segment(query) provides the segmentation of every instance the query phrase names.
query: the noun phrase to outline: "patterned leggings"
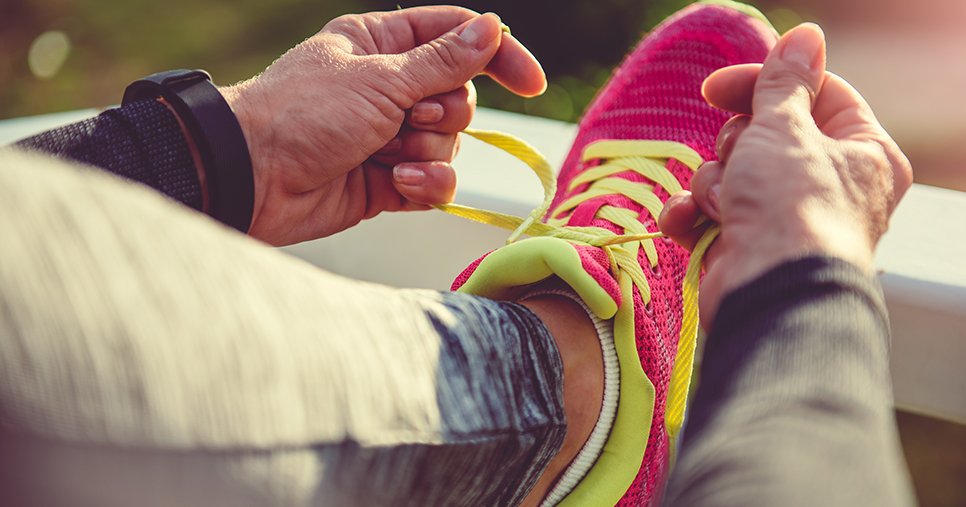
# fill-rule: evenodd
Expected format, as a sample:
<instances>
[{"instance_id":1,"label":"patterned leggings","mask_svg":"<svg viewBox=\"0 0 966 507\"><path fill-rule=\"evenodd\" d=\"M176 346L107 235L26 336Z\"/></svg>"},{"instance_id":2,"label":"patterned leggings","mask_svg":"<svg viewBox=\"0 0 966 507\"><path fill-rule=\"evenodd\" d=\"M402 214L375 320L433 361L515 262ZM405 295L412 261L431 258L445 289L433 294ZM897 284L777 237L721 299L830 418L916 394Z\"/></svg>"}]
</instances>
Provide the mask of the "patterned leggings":
<instances>
[{"instance_id":1,"label":"patterned leggings","mask_svg":"<svg viewBox=\"0 0 966 507\"><path fill-rule=\"evenodd\" d=\"M521 501L561 445L566 431L562 397L562 365L552 338L536 316L521 306L457 294L394 289L335 276L238 234L137 184L45 157L4 150L0 152L0 503L7 505L367 505L514 505Z\"/></svg>"}]
</instances>

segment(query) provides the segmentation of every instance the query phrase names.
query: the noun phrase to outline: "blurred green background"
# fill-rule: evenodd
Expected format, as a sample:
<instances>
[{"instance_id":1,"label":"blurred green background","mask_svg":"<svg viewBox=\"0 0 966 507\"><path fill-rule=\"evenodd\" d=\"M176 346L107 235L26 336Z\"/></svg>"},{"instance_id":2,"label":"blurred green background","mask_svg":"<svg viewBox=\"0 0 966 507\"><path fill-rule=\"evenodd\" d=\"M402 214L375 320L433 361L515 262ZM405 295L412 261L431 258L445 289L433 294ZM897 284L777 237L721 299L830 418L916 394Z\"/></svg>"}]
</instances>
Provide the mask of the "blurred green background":
<instances>
[{"instance_id":1,"label":"blurred green background","mask_svg":"<svg viewBox=\"0 0 966 507\"><path fill-rule=\"evenodd\" d=\"M150 73L175 68L207 68L218 84L230 84L256 75L283 52L318 31L328 20L343 14L398 8L393 0L169 0L162 2L139 0L0 0L0 119L117 104L127 83ZM966 171L961 170L966 123L960 83L966 81L966 63L955 60L964 44L930 40L934 35L960 33L966 18L961 0L924 0L915 3L893 0L753 0L782 31L804 20L821 21L829 37L830 64L867 94L879 117L914 162L917 181L955 188L966 188ZM477 78L479 105L574 122L613 68L646 31L668 15L691 2L684 0L472 0L461 4L480 12L495 11L543 64L551 84L546 95L526 100L508 93L486 77ZM900 431L920 501L925 506L966 506L966 427L899 412ZM902 41L902 47L912 48L901 59L883 58L881 47L888 42ZM899 73L894 68L920 65L922 70ZM927 72L947 72L929 80ZM923 94L922 82L934 87ZM407 7L418 3L404 2L397 5ZM934 88L938 82L950 90Z\"/></svg>"},{"instance_id":2,"label":"blurred green background","mask_svg":"<svg viewBox=\"0 0 966 507\"><path fill-rule=\"evenodd\" d=\"M283 52L318 31L328 20L343 14L397 8L396 1L370 0L172 0L157 2L141 0L1 0L0 5L0 119L90 107L102 107L117 103L127 82L156 71L175 68L205 68L219 84L231 84L260 72ZM687 4L688 0L598 0L591 2L544 0L471 0L461 5L481 12L496 11L545 66L550 82L548 92L539 98L525 99L513 95L486 78L476 79L481 105L562 120L574 121L624 54L652 25ZM426 2L403 2L397 5L407 7ZM28 58L35 43L33 63Z\"/></svg>"},{"instance_id":3,"label":"blurred green background","mask_svg":"<svg viewBox=\"0 0 966 507\"><path fill-rule=\"evenodd\" d=\"M389 0L169 0L160 3L143 0L0 0L0 119L117 104L127 83L150 73L175 68L207 68L217 84L231 84L257 74L282 53L319 30L329 20L343 14L405 7L428 2ZM821 22L829 39L829 68L845 77L864 93L882 122L914 163L916 182L966 191L966 171L960 170L966 151L966 80L966 2L952 0L748 0L767 14L780 32L804 20ZM496 11L546 67L550 85L545 95L527 100L513 95L486 78L475 79L481 106L574 122L617 63L648 29L690 1L686 0L467 0L461 4L479 12Z\"/></svg>"}]
</instances>

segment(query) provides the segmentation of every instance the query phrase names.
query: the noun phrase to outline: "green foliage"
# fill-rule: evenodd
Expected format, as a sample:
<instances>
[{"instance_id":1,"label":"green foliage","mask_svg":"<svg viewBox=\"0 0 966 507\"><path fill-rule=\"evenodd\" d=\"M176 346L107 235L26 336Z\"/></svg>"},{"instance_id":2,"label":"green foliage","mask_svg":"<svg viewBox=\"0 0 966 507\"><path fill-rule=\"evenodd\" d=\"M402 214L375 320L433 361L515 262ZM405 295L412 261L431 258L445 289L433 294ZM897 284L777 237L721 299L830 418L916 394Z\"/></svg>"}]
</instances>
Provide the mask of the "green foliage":
<instances>
[{"instance_id":1,"label":"green foliage","mask_svg":"<svg viewBox=\"0 0 966 507\"><path fill-rule=\"evenodd\" d=\"M393 0L173 0L162 2L140 0L3 0L0 4L0 119L89 107L102 107L117 103L127 83L152 72L176 68L206 68L220 85L232 83L257 74L286 50L318 31L328 21L342 14L410 7L417 3L398 4ZM687 4L689 0L466 0L462 5L480 12L495 11L544 65L551 86L544 96L528 99L517 97L486 78L476 79L480 105L574 122L623 55L657 22ZM40 34L57 29L68 35L72 48L61 70L50 79L35 78L27 65L27 54L31 44Z\"/></svg>"}]
</instances>

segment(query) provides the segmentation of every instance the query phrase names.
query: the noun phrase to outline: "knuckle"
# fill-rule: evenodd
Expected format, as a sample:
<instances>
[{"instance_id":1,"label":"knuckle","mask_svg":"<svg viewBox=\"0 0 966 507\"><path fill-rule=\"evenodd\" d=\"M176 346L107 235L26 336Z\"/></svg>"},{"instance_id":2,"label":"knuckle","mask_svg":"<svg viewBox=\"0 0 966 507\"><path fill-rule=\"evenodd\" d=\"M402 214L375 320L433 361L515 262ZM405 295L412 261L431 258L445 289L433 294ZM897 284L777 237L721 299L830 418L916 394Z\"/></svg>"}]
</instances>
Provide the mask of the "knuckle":
<instances>
[{"instance_id":1,"label":"knuckle","mask_svg":"<svg viewBox=\"0 0 966 507\"><path fill-rule=\"evenodd\" d=\"M429 48L433 51L436 57L436 61L440 63L443 68L439 70L459 68L461 60L459 48L457 48L455 42L446 38L438 38L428 43Z\"/></svg>"},{"instance_id":2,"label":"knuckle","mask_svg":"<svg viewBox=\"0 0 966 507\"><path fill-rule=\"evenodd\" d=\"M340 33L348 35L351 34L357 34L361 32L367 31L366 21L362 15L354 14L347 14L336 18L327 23L323 29L325 31Z\"/></svg>"},{"instance_id":3,"label":"knuckle","mask_svg":"<svg viewBox=\"0 0 966 507\"><path fill-rule=\"evenodd\" d=\"M763 91L770 93L780 93L792 96L807 98L812 104L817 95L816 92L810 83L810 76L802 69L784 67L770 72L767 79L759 79L757 86L756 93Z\"/></svg>"},{"instance_id":4,"label":"knuckle","mask_svg":"<svg viewBox=\"0 0 966 507\"><path fill-rule=\"evenodd\" d=\"M404 111L423 98L419 91L421 75L412 75L412 69L407 72L402 71L404 67L401 55L380 55L376 57L367 57L364 67L355 72L358 77L362 90L370 90L374 98L369 99L374 106L395 118L396 113L404 115Z\"/></svg>"}]
</instances>

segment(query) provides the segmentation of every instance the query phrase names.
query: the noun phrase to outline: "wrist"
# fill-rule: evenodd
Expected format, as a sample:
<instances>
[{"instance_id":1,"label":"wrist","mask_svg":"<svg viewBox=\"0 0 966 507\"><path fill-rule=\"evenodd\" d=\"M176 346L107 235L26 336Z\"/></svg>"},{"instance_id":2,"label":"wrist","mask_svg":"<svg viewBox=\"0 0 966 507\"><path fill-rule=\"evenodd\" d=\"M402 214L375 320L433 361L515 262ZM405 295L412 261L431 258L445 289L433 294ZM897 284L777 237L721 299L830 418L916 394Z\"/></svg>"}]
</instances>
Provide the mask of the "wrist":
<instances>
[{"instance_id":1,"label":"wrist","mask_svg":"<svg viewBox=\"0 0 966 507\"><path fill-rule=\"evenodd\" d=\"M201 159L202 171L207 190L209 215L245 234L250 228L254 196L254 185L252 167L247 143L237 118L227 102L210 81L210 76L204 71L173 70L148 76L129 85L125 91L122 103L126 105L139 100L155 100L162 97L173 110L181 125L188 132L184 139L190 139Z\"/></svg>"},{"instance_id":2,"label":"wrist","mask_svg":"<svg viewBox=\"0 0 966 507\"><path fill-rule=\"evenodd\" d=\"M834 257L847 261L868 273L873 273L873 250L861 228L850 227L839 220L810 221L825 224L821 226L811 226L807 223L794 224L791 220L772 227L753 227L740 224L724 228L720 240L719 258L714 267L721 277L721 296L756 279L765 273L783 264L812 256Z\"/></svg>"},{"instance_id":3,"label":"wrist","mask_svg":"<svg viewBox=\"0 0 966 507\"><path fill-rule=\"evenodd\" d=\"M248 148L252 166L254 185L254 202L250 234L256 229L255 225L264 206L268 172L265 161L270 160L265 153L265 149L260 142L264 133L268 130L264 121L258 113L260 109L257 105L255 80L251 79L231 86L219 87L218 90L234 113L240 126Z\"/></svg>"}]
</instances>

